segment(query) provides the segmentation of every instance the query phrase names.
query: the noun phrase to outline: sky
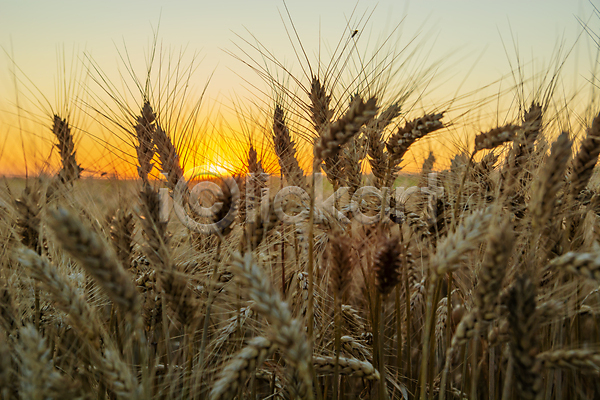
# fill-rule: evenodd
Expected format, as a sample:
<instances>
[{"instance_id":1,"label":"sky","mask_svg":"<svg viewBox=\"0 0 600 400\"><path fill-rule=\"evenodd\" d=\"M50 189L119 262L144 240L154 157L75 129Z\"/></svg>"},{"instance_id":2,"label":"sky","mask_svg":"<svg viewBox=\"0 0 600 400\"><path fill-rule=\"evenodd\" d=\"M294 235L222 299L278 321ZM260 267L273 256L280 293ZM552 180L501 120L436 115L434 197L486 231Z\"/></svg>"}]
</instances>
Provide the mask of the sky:
<instances>
[{"instance_id":1,"label":"sky","mask_svg":"<svg viewBox=\"0 0 600 400\"><path fill-rule=\"evenodd\" d=\"M254 110L241 117L242 111L267 105L271 88L249 65L266 65L252 46L258 42L307 85L301 69L308 63L296 54L298 42L291 32L292 23L313 66L318 58L326 60L340 42L347 41L354 29L358 30L358 48L370 55L382 44L381 54L397 53L414 55L395 81L400 86L420 71L433 68L418 91L422 94L414 111L445 107L451 99L469 98L464 107L452 102L456 116L468 109L481 130L507 119L499 114L500 106L489 100L516 85L511 71L520 63L525 78L531 78L533 86L541 81L537 74L550 70L557 59L557 47L562 44L562 54L570 54L563 69L561 90L567 97L588 87L593 76L598 48L582 27L585 23L594 33L599 33L599 18L593 13L598 1L570 0L508 0L336 1L225 0L221 1L47 1L3 0L0 4L0 174L23 174L26 165L33 170L47 162L51 150L50 115L64 97L65 75L74 88L68 96L78 139L81 163L90 175L106 172L122 160L128 139L112 123L99 123L100 118L91 111L101 108L118 120L123 115L115 103L110 103L98 79L103 76L122 94L131 91L127 101L141 103L123 58L129 58L134 73L143 77L153 38L157 39L163 73L180 58L183 70L193 63L194 69L186 81L190 86L185 107L189 112L205 90L195 129L207 132L204 145L222 163L235 164L248 130L258 129L248 122L261 113ZM488 108L473 106L478 103L490 103ZM277 71L267 62L270 72Z\"/></svg>"}]
</instances>

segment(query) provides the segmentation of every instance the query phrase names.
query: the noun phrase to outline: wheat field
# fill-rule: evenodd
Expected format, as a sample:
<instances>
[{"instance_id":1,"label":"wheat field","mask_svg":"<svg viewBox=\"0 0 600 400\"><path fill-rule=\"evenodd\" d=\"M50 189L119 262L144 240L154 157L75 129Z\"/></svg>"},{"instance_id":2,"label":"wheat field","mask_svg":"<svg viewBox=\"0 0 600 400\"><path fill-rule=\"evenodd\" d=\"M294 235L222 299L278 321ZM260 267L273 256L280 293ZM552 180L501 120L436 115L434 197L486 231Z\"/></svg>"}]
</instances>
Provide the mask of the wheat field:
<instances>
[{"instance_id":1,"label":"wheat field","mask_svg":"<svg viewBox=\"0 0 600 400\"><path fill-rule=\"evenodd\" d=\"M555 107L556 71L531 94L514 94L520 110L509 122L478 133L444 168L431 151L416 174L403 171L414 145L434 135L442 139L452 125L453 102L421 110L412 97L432 71L424 68L400 89L388 85L396 55L350 62L358 30L340 42L339 50L330 60L306 69L309 73L286 77L254 65L273 90L262 108L261 140L246 136L241 168L221 176L203 177L187 170L183 161L192 135L176 132L173 114L181 110L142 83L137 105L122 104L112 88L105 88L117 105L91 108L117 127L135 165L136 179L85 179L71 112L59 107L47 119L59 165L20 179L5 178L0 193L0 399L484 399L600 399L600 192L593 176L600 151L600 113L585 119L583 135L576 137ZM103 85L101 73L94 81Z\"/></svg>"}]
</instances>

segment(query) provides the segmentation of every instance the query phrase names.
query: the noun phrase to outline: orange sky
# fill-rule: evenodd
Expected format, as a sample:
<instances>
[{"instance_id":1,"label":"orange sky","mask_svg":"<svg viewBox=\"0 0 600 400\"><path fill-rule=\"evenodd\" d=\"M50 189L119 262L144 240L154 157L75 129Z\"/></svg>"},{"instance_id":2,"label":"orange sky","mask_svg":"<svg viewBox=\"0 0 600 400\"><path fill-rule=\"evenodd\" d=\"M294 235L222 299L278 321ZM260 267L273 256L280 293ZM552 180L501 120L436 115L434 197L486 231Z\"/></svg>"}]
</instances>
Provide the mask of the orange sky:
<instances>
[{"instance_id":1,"label":"orange sky","mask_svg":"<svg viewBox=\"0 0 600 400\"><path fill-rule=\"evenodd\" d=\"M268 144L272 88L244 62L267 71L294 93L300 93L296 83L267 58L270 51L305 87L309 81L303 69L331 59L339 42L352 44L350 62L337 68L340 81L337 88L351 87L361 68L371 60L387 65L381 71L397 71L397 75L378 77L387 87L387 101L418 74L432 68L405 103L409 120L431 111L448 110L444 120L452 126L417 145L408 155L406 170L415 171L431 149L438 155L438 168L445 166L451 154L477 132L511 121L518 116L518 82L523 82L523 103L531 102L535 89L546 86L549 79L542 74L554 70L557 43L563 42L562 56L569 52L550 114L561 116L556 121L575 121L570 128L576 134L588 116L584 107L589 103L598 46L582 28L581 19L596 33L599 20L589 2L544 0L489 2L441 1L407 3L401 7L392 1L381 1L375 9L369 2L359 2L355 10L344 2L319 3L322 13L305 11L318 5L287 4L306 54L307 62L292 31L285 6L280 1L232 2L227 6L214 4L200 10L195 2L119 2L119 16L107 5L59 1L50 6L44 2L7 2L0 5L0 44L5 53L0 69L0 174L21 176L27 171L58 168L56 151L52 151L51 113L67 114L78 142L77 154L87 176L114 175L135 176L132 140L118 124L130 127L132 116L120 109L120 103L134 115L141 107L142 98L131 70L143 88L154 30L160 20L156 57L151 74L152 97L186 161L185 166L211 165L227 169L240 168L251 136L269 172L277 172L277 163ZM307 168L308 142L298 138ZM348 95L338 91L334 96L342 103ZM360 30L355 41L348 40L355 27ZM254 49L257 42L264 47L263 56ZM308 124L290 116L293 123ZM513 75L517 65L521 66L520 74ZM62 15L65 24L56 25ZM390 54L399 54L392 63Z\"/></svg>"}]
</instances>

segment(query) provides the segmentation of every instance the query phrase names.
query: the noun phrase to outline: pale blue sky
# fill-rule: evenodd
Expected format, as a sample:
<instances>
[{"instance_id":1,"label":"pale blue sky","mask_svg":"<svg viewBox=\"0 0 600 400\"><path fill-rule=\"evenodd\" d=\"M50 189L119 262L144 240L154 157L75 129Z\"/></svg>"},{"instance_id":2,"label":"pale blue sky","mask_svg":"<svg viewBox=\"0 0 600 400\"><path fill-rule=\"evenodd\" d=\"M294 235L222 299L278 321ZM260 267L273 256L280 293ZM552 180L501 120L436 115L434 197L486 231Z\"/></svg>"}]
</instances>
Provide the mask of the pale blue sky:
<instances>
[{"instance_id":1,"label":"pale blue sky","mask_svg":"<svg viewBox=\"0 0 600 400\"><path fill-rule=\"evenodd\" d=\"M189 54L197 51L202 61L197 77L216 71L210 92L233 92L241 82L229 69L248 76L252 74L222 50L228 50L241 55L232 42L241 43L236 34L251 40L247 30L282 59L292 60L293 56L280 14L286 12L280 0L214 1L47 1L3 0L0 4L0 46L14 54L16 63L39 87L52 89L56 73L57 48L64 47L69 54L73 48L91 53L97 63L107 69L119 59L114 46L122 48L124 42L133 55L144 54L152 35L152 28L160 24L160 41L175 48L187 47ZM502 36L512 48L509 26L517 39L525 60L548 61L552 50L560 38L564 37L568 46L572 44L581 28L576 18L589 19L592 14L592 4L583 0L503 0L499 1L451 0L393 1L358 1L356 16L376 7L368 25L375 37L389 31L404 18L403 33L407 40L419 33L429 38L429 43L435 43L432 57L458 52L465 61L463 68L469 68L481 51L485 51L475 70L476 77L486 73L494 80L509 70L501 41ZM356 3L344 1L289 1L287 5L308 51L316 51L319 31L324 42L334 45L344 33L346 23ZM8 60L3 56L5 62L0 64L1 83L7 85Z\"/></svg>"}]
</instances>

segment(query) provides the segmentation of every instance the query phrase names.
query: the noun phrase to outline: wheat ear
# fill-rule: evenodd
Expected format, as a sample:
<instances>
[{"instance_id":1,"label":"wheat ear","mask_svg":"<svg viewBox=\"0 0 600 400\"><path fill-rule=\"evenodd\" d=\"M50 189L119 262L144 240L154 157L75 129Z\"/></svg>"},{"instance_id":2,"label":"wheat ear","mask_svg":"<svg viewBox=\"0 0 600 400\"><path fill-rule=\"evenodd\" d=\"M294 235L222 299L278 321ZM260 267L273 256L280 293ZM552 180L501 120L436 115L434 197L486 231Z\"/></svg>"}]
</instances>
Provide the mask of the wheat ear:
<instances>
[{"instance_id":1,"label":"wheat ear","mask_svg":"<svg viewBox=\"0 0 600 400\"><path fill-rule=\"evenodd\" d=\"M301 325L299 320L293 319L287 303L281 299L279 292L275 290L270 281L266 279L264 271L253 261L251 253L246 253L243 257L238 253L233 259L232 270L243 282L249 296L254 302L254 309L264 315L270 323L270 337L284 352L289 363L294 366L307 391L309 398L312 398L312 376L310 370L312 355Z\"/></svg>"},{"instance_id":2,"label":"wheat ear","mask_svg":"<svg viewBox=\"0 0 600 400\"><path fill-rule=\"evenodd\" d=\"M335 233L330 236L328 243L328 257L330 264L330 286L339 299L343 302L345 295L349 288L351 281L351 274L353 265L349 243L350 235L343 233Z\"/></svg>"},{"instance_id":3,"label":"wheat ear","mask_svg":"<svg viewBox=\"0 0 600 400\"><path fill-rule=\"evenodd\" d=\"M346 335L340 338L341 345L342 349L355 357L359 358L359 357L366 361L372 362L373 356L371 352L368 347L363 344L363 341L360 341L352 336Z\"/></svg>"},{"instance_id":4,"label":"wheat ear","mask_svg":"<svg viewBox=\"0 0 600 400\"><path fill-rule=\"evenodd\" d=\"M517 125L508 124L508 125L492 129L489 131L481 133L475 137L475 147L474 152L478 152L482 150L489 149L493 149L507 142L512 141L515 137L520 127Z\"/></svg>"},{"instance_id":5,"label":"wheat ear","mask_svg":"<svg viewBox=\"0 0 600 400\"><path fill-rule=\"evenodd\" d=\"M355 358L339 357L338 361L339 369L339 374L360 377L369 380L380 380L380 375L370 362L360 360ZM327 375L334 373L336 362L336 357L318 356L312 358L315 370L318 374Z\"/></svg>"},{"instance_id":6,"label":"wheat ear","mask_svg":"<svg viewBox=\"0 0 600 400\"><path fill-rule=\"evenodd\" d=\"M347 332L355 336L365 333L366 329L361 317L356 309L349 305L343 304L341 307L341 312L342 316L343 324Z\"/></svg>"},{"instance_id":7,"label":"wheat ear","mask_svg":"<svg viewBox=\"0 0 600 400\"><path fill-rule=\"evenodd\" d=\"M461 346L466 343L478 333L478 326L477 313L472 311L463 316L457 327L453 336L452 337L450 345L446 350L444 367L442 371L442 375L440 385L440 400L444 400L446 395L448 375L452 366L452 360L457 349Z\"/></svg>"},{"instance_id":8,"label":"wheat ear","mask_svg":"<svg viewBox=\"0 0 600 400\"><path fill-rule=\"evenodd\" d=\"M401 245L399 242L398 238L392 237L382 241L379 248L374 257L373 268L375 275L375 284L378 291L384 296L390 293L400 281L402 274L401 268L402 264L401 259Z\"/></svg>"},{"instance_id":9,"label":"wheat ear","mask_svg":"<svg viewBox=\"0 0 600 400\"><path fill-rule=\"evenodd\" d=\"M311 83L311 89L309 97L310 99L309 111L312 122L316 132L319 133L328 125L333 115L333 111L330 108L331 96L327 94L327 90L324 81L322 84L318 77L313 76Z\"/></svg>"},{"instance_id":10,"label":"wheat ear","mask_svg":"<svg viewBox=\"0 0 600 400\"><path fill-rule=\"evenodd\" d=\"M534 182L534 186L532 191L533 197L529 208L532 213L532 222L535 238L533 239L538 240L537 236L541 231L541 227L547 225L548 221L553 211L557 199L557 195L563 183L564 174L567 163L571 155L571 141L567 132L563 132L552 145L551 153L547 161L543 167L539 175L539 179Z\"/></svg>"},{"instance_id":11,"label":"wheat ear","mask_svg":"<svg viewBox=\"0 0 600 400\"><path fill-rule=\"evenodd\" d=\"M149 102L145 101L141 111L141 115L137 117L134 125L135 137L137 143L135 146L138 162L138 175L146 185L149 183L148 176L153 167L153 165L151 161L154 156L155 151L153 142L154 138L154 132L156 128L155 119L156 121L156 116Z\"/></svg>"},{"instance_id":12,"label":"wheat ear","mask_svg":"<svg viewBox=\"0 0 600 400\"><path fill-rule=\"evenodd\" d=\"M428 114L408 122L402 127L388 138L386 145L388 152L388 164L386 168L386 177L383 185L390 188L393 183L397 173L400 169L400 164L403 160L404 156L412 144L418 140L433 132L443 128L444 126L441 120L443 113L434 113Z\"/></svg>"},{"instance_id":13,"label":"wheat ear","mask_svg":"<svg viewBox=\"0 0 600 400\"><path fill-rule=\"evenodd\" d=\"M19 397L24 399L39 400L50 398L58 398L63 396L69 392L69 383L65 376L55 367L51 355L51 350L48 346L46 339L37 331L33 325L28 324L19 329L19 339L16 345L16 352L18 356L19 371L21 376L20 383Z\"/></svg>"},{"instance_id":14,"label":"wheat ear","mask_svg":"<svg viewBox=\"0 0 600 400\"><path fill-rule=\"evenodd\" d=\"M131 276L122 267L111 248L107 246L93 230L84 224L70 212L63 208L59 208L50 212L48 222L64 249L79 261L81 267L93 277L104 290L114 303L119 305L127 313L132 317L137 317L141 307L141 302Z\"/></svg>"},{"instance_id":15,"label":"wheat ear","mask_svg":"<svg viewBox=\"0 0 600 400\"><path fill-rule=\"evenodd\" d=\"M40 232L42 201L41 190L39 186L39 181L35 181L34 186L27 186L22 192L21 197L15 200L15 207L18 214L17 221L17 231L20 237L21 242L27 247L37 251L38 253L41 251L40 244Z\"/></svg>"},{"instance_id":16,"label":"wheat ear","mask_svg":"<svg viewBox=\"0 0 600 400\"><path fill-rule=\"evenodd\" d=\"M72 282L53 265L33 251L29 249L22 248L17 254L17 258L21 264L29 273L52 297L54 301L54 305L65 314L75 329L92 347L99 348L101 340L102 330L98 324L99 318L95 311L84 298L82 293L74 286Z\"/></svg>"},{"instance_id":17,"label":"wheat ear","mask_svg":"<svg viewBox=\"0 0 600 400\"><path fill-rule=\"evenodd\" d=\"M536 293L535 287L528 278L523 276L518 278L510 291L507 304L509 311L509 321L511 329L512 339L511 352L514 360L515 374L518 391L523 399L536 399L540 398L542 381L540 376L541 360L535 359L538 352L537 334L538 328L535 297Z\"/></svg>"},{"instance_id":18,"label":"wheat ear","mask_svg":"<svg viewBox=\"0 0 600 400\"><path fill-rule=\"evenodd\" d=\"M220 372L220 378L213 384L209 397L210 400L224 400L233 398L236 394L239 386L243 385L248 377L274 352L276 348L275 344L268 339L263 337L255 337L249 341L247 345L235 355Z\"/></svg>"},{"instance_id":19,"label":"wheat ear","mask_svg":"<svg viewBox=\"0 0 600 400\"><path fill-rule=\"evenodd\" d=\"M209 356L208 363L212 359L218 356L221 349L231 338L233 334L237 331L238 327L243 327L245 324L247 319L253 317L253 310L250 306L240 308L239 314L235 315L227 320L228 323L224 326L216 333L215 338L211 343L211 348L209 352Z\"/></svg>"},{"instance_id":20,"label":"wheat ear","mask_svg":"<svg viewBox=\"0 0 600 400\"><path fill-rule=\"evenodd\" d=\"M157 124L154 130L153 141L155 146L155 150L159 157L160 170L166 179L166 183L168 188L173 191L180 180L183 176L183 170L181 166L179 154L171 139L159 124Z\"/></svg>"},{"instance_id":21,"label":"wheat ear","mask_svg":"<svg viewBox=\"0 0 600 400\"><path fill-rule=\"evenodd\" d=\"M488 228L492 219L492 215L491 210L487 209L474 212L465 218L455 231L447 235L438 245L437 251L430 264L435 268L435 273L439 276L457 269L467 253L477 248L481 241L482 236Z\"/></svg>"},{"instance_id":22,"label":"wheat ear","mask_svg":"<svg viewBox=\"0 0 600 400\"><path fill-rule=\"evenodd\" d=\"M571 165L572 170L570 184L570 192L572 197L576 198L579 194L587 185L591 176L600 154L600 113L594 119L591 126L587 131L586 137L582 142L580 148Z\"/></svg>"},{"instance_id":23,"label":"wheat ear","mask_svg":"<svg viewBox=\"0 0 600 400\"><path fill-rule=\"evenodd\" d=\"M429 344L431 337L435 308L435 293L440 277L459 268L461 262L468 252L476 249L480 243L480 237L488 228L491 222L492 214L490 208L482 211L477 211L466 217L453 233L449 234L438 246L437 252L430 262L433 268L433 275L427 289L425 328L423 348L423 356L425 360L421 366L421 399L425 399L427 366L430 351ZM459 329L457 328L450 347L447 351L446 365L449 365L450 351L462 342L455 343L455 339L462 340L462 335L457 336ZM441 388L441 397L445 397L445 380L443 380ZM468 333L471 328L471 324L464 326ZM448 373L446 366L443 373Z\"/></svg>"},{"instance_id":24,"label":"wheat ear","mask_svg":"<svg viewBox=\"0 0 600 400\"><path fill-rule=\"evenodd\" d=\"M522 128L515 140L508 159L514 163L513 167L514 171L518 173L519 169L522 169L522 173L521 183L522 185L531 179L530 167L535 157L535 143L537 139L542 131L542 123L543 111L541 106L537 103L533 102L525 114L523 119Z\"/></svg>"},{"instance_id":25,"label":"wheat ear","mask_svg":"<svg viewBox=\"0 0 600 400\"><path fill-rule=\"evenodd\" d=\"M537 361L541 361L544 368L569 368L579 371L586 370L596 372L600 372L600 352L596 349L561 349L557 350L551 350L540 353L536 356Z\"/></svg>"},{"instance_id":26,"label":"wheat ear","mask_svg":"<svg viewBox=\"0 0 600 400\"><path fill-rule=\"evenodd\" d=\"M17 310L13 302L13 295L11 289L5 281L5 280L0 278L0 325L8 335L12 334L13 330L17 328L18 321L18 317Z\"/></svg>"},{"instance_id":27,"label":"wheat ear","mask_svg":"<svg viewBox=\"0 0 600 400\"><path fill-rule=\"evenodd\" d=\"M375 185L380 189L385 183L389 154L384 152L385 148L385 143L383 139L383 133L386 127L396 118L400 115L401 105L398 103L392 103L375 118L368 123L365 127L367 142L367 152L372 172L376 179Z\"/></svg>"},{"instance_id":28,"label":"wheat ear","mask_svg":"<svg viewBox=\"0 0 600 400\"><path fill-rule=\"evenodd\" d=\"M441 120L443 113L434 113L432 114L428 114L408 122L392 135L391 135L386 144L387 149L393 159L399 162L412 144L417 140L425 136L430 133L443 128L444 126Z\"/></svg>"},{"instance_id":29,"label":"wheat ear","mask_svg":"<svg viewBox=\"0 0 600 400\"><path fill-rule=\"evenodd\" d=\"M362 161L366 155L366 137L359 133L344 147L340 158L341 168L344 178L344 185L350 187L348 194L351 198L360 187L362 182Z\"/></svg>"},{"instance_id":30,"label":"wheat ear","mask_svg":"<svg viewBox=\"0 0 600 400\"><path fill-rule=\"evenodd\" d=\"M146 237L147 245L143 248L154 268L158 270L160 284L166 295L165 298L181 322L186 326L193 321L198 309L197 302L184 275L177 270L172 260L169 244L171 237L167 230L167 221L160 220L160 204L159 193L148 185L145 185L139 195L142 203L140 219Z\"/></svg>"},{"instance_id":31,"label":"wheat ear","mask_svg":"<svg viewBox=\"0 0 600 400\"><path fill-rule=\"evenodd\" d=\"M328 125L321 131L314 148L315 156L316 160L323 160L329 157L332 157L340 152L342 146L348 142L359 131L360 127L373 118L377 111L377 100L373 97L365 102L360 96L355 96L350 105L348 110L343 116L333 123Z\"/></svg>"},{"instance_id":32,"label":"wheat ear","mask_svg":"<svg viewBox=\"0 0 600 400\"><path fill-rule=\"evenodd\" d=\"M572 274L584 277L595 283L600 283L600 254L594 253L588 253L568 252L563 255L553 259L545 268L559 271L564 270Z\"/></svg>"},{"instance_id":33,"label":"wheat ear","mask_svg":"<svg viewBox=\"0 0 600 400\"><path fill-rule=\"evenodd\" d=\"M12 360L11 347L9 344L9 336L4 331L0 330L0 395L8 400L10 391L13 391L14 383L13 377L14 373L12 365Z\"/></svg>"},{"instance_id":34,"label":"wheat ear","mask_svg":"<svg viewBox=\"0 0 600 400\"><path fill-rule=\"evenodd\" d=\"M497 318L498 314L497 309L500 291L502 287L503 280L507 270L509 259L511 255L513 236L511 232L512 226L508 220L504 220L499 224L492 225L489 230L486 250L479 274L479 282L475 289L475 293L474 300L479 318L482 322L490 322Z\"/></svg>"},{"instance_id":35,"label":"wheat ear","mask_svg":"<svg viewBox=\"0 0 600 400\"><path fill-rule=\"evenodd\" d=\"M119 260L126 269L131 265L134 242L133 240L135 224L134 223L133 214L125 209L119 208L115 213L111 220L110 227L110 237L115 251Z\"/></svg>"},{"instance_id":36,"label":"wheat ear","mask_svg":"<svg viewBox=\"0 0 600 400\"><path fill-rule=\"evenodd\" d=\"M306 188L306 182L304 176L304 172L300 167L296 155L296 144L292 139L287 125L283 108L278 104L274 108L273 125L273 140L275 152L277 156L282 173L288 184L294 186L298 186L302 188Z\"/></svg>"},{"instance_id":37,"label":"wheat ear","mask_svg":"<svg viewBox=\"0 0 600 400\"><path fill-rule=\"evenodd\" d=\"M76 161L76 152L71 129L66 119L62 119L58 115L54 115L53 120L53 125L52 130L58 141L55 145L59 152L62 163L62 168L58 175L59 178L62 183L69 183L79 178L83 169Z\"/></svg>"}]
</instances>

